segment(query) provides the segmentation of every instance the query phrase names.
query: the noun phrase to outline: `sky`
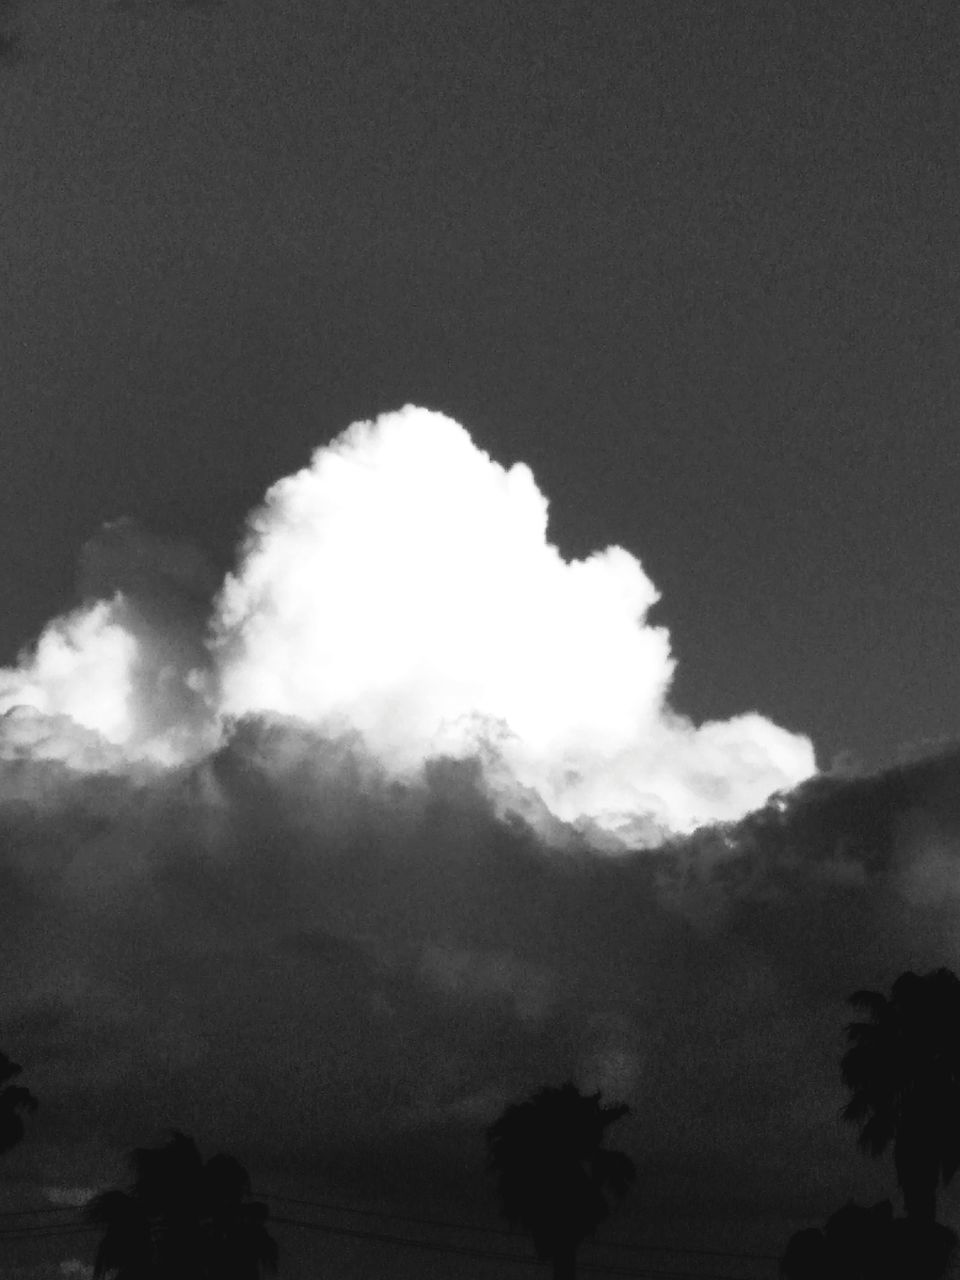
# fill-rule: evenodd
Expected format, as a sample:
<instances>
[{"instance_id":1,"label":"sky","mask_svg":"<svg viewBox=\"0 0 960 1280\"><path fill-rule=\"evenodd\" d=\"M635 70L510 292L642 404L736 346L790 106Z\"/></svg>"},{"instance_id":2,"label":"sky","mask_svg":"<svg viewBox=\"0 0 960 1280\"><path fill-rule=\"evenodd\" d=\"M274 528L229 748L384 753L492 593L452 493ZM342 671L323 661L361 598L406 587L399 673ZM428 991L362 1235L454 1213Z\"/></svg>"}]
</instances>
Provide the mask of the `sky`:
<instances>
[{"instance_id":1,"label":"sky","mask_svg":"<svg viewBox=\"0 0 960 1280\"><path fill-rule=\"evenodd\" d=\"M21 0L0 14L13 43L0 62L0 364L5 374L0 440L0 711L0 862L5 882L0 1035L44 1103L29 1142L5 1159L9 1208L123 1175L123 1152L178 1123L210 1149L227 1145L287 1195L496 1222L472 1140L506 1100L566 1074L631 1102L623 1137L642 1171L623 1237L766 1253L847 1198L890 1191L835 1124L845 994L915 967L955 964L958 665L954 653L957 110L956 7L932 0L511 3ZM346 1278L372 1267L369 1242L341 1244L331 1263Z\"/></svg>"}]
</instances>

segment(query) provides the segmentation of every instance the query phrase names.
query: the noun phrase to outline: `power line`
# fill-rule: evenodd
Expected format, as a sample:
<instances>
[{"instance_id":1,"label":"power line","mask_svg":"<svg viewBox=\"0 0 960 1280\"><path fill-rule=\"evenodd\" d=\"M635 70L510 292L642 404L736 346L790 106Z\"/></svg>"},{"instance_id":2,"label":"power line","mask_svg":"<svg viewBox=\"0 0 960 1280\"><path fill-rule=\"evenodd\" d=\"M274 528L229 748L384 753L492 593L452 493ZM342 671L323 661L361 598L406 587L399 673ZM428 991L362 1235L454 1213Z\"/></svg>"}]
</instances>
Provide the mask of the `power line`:
<instances>
[{"instance_id":1,"label":"power line","mask_svg":"<svg viewBox=\"0 0 960 1280\"><path fill-rule=\"evenodd\" d=\"M391 1221L408 1222L420 1226L453 1229L496 1235L513 1239L520 1239L519 1233L491 1226L449 1220L426 1218L338 1203L300 1199L259 1190L253 1193L262 1199L271 1200L329 1211L344 1212ZM695 1256L779 1262L779 1255L774 1255L746 1252L649 1245L615 1239L602 1241L602 1247L649 1253L679 1254Z\"/></svg>"},{"instance_id":2,"label":"power line","mask_svg":"<svg viewBox=\"0 0 960 1280\"><path fill-rule=\"evenodd\" d=\"M350 1205L301 1199L260 1191L254 1191L254 1195L267 1200L272 1200L330 1211L344 1212L391 1221L403 1221L425 1226L463 1230L501 1236L516 1239L521 1238L518 1232L492 1226L455 1221L420 1217Z\"/></svg>"},{"instance_id":3,"label":"power line","mask_svg":"<svg viewBox=\"0 0 960 1280\"><path fill-rule=\"evenodd\" d=\"M502 1261L520 1265L540 1265L540 1260L525 1254L420 1239L392 1233L328 1225L283 1215L271 1214L269 1221L335 1236L478 1259ZM639 1280L751 1280L746 1277L645 1267L638 1269L583 1262L580 1270L606 1276L630 1277ZM81 1220L73 1222L44 1222L0 1228L0 1240L38 1240L59 1239L73 1235L94 1233L101 1229L96 1225ZM36 1210L24 1210L26 1214L51 1212L48 1207ZM320 1202L304 1202L317 1208ZM445 1224L463 1228L465 1224ZM423 1223L428 1220L407 1219ZM512 1233L498 1231L502 1236ZM295 1199L277 1196L276 1199Z\"/></svg>"},{"instance_id":4,"label":"power line","mask_svg":"<svg viewBox=\"0 0 960 1280\"><path fill-rule=\"evenodd\" d=\"M331 1226L279 1215L271 1215L270 1222L294 1226L326 1234L390 1244L405 1247L480 1259L506 1261L520 1265L541 1265L541 1260L530 1256L417 1239L386 1233ZM637 1270L592 1263L580 1263L580 1270L597 1274L635 1278L639 1280L753 1280L749 1277L655 1269Z\"/></svg>"},{"instance_id":5,"label":"power line","mask_svg":"<svg viewBox=\"0 0 960 1280\"><path fill-rule=\"evenodd\" d=\"M534 1265L538 1261L526 1255L413 1238L391 1233L332 1226L271 1213L270 1221L335 1235L434 1251ZM257 1190L254 1194L264 1199L323 1210L409 1223L419 1226L489 1234L514 1240L521 1239L519 1233L491 1226L446 1219L427 1218L325 1201L310 1200ZM603 1248L618 1248L639 1254L652 1253L680 1256L760 1261L778 1261L777 1256L754 1253L650 1245L614 1240L601 1242ZM42 1239L98 1231L96 1225L81 1220L73 1222L12 1223L0 1228L0 1239ZM710 1280L705 1274L657 1269L640 1271L596 1263L582 1262L581 1270L610 1275L660 1277L664 1280L680 1280L696 1276L696 1280ZM19 1210L0 1211L0 1218L24 1217L75 1212L77 1206L40 1206ZM738 1280L725 1275L716 1280Z\"/></svg>"},{"instance_id":6,"label":"power line","mask_svg":"<svg viewBox=\"0 0 960 1280\"><path fill-rule=\"evenodd\" d=\"M15 1210L6 1210L0 1211L0 1218L5 1218L46 1214L63 1213L75 1212L79 1206L71 1205L66 1205L62 1206L45 1206Z\"/></svg>"},{"instance_id":7,"label":"power line","mask_svg":"<svg viewBox=\"0 0 960 1280\"><path fill-rule=\"evenodd\" d=\"M72 1223L35 1224L31 1226L15 1227L0 1229L0 1240L20 1240L56 1238L83 1233L91 1233L101 1229L95 1224L78 1222Z\"/></svg>"}]
</instances>

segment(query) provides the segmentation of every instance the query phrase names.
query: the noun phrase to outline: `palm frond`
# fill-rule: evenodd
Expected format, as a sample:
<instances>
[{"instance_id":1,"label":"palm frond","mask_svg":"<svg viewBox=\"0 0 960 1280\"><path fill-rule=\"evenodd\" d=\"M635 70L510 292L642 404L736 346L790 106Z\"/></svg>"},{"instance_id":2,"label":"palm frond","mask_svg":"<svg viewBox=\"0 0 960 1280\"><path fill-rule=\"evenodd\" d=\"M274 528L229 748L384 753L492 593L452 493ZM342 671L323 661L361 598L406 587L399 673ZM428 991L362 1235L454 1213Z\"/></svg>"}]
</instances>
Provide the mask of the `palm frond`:
<instances>
[{"instance_id":1,"label":"palm frond","mask_svg":"<svg viewBox=\"0 0 960 1280\"><path fill-rule=\"evenodd\" d=\"M907 971L893 983L889 998L878 992L859 990L849 997L849 1004L865 1012L868 1020L848 1023L846 1030L848 1046L840 1061L840 1077L851 1094L840 1116L859 1128L858 1145L875 1157L892 1147L897 1176L909 1206L928 1203L931 1171L947 1183L960 1167L960 980L943 968L923 976Z\"/></svg>"},{"instance_id":2,"label":"palm frond","mask_svg":"<svg viewBox=\"0 0 960 1280\"><path fill-rule=\"evenodd\" d=\"M856 1008L864 1009L875 1021L880 1021L889 1009L890 1003L882 993L868 990L859 990L848 996L847 1003Z\"/></svg>"}]
</instances>

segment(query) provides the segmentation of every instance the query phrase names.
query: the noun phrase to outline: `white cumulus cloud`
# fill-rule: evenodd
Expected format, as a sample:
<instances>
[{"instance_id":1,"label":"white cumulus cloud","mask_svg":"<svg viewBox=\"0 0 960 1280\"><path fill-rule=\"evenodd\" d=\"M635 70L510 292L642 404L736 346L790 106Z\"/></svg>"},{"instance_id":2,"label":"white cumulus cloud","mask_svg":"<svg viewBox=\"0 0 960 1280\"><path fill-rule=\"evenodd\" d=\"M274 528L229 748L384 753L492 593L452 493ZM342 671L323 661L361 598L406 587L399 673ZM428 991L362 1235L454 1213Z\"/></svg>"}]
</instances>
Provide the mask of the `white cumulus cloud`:
<instances>
[{"instance_id":1,"label":"white cumulus cloud","mask_svg":"<svg viewBox=\"0 0 960 1280\"><path fill-rule=\"evenodd\" d=\"M314 456L310 466L274 485L253 517L239 567L222 589L215 623L220 709L229 716L270 712L302 718L327 733L356 732L387 767L408 771L435 754L493 753L499 763L498 778L534 791L558 818L629 830L638 819L672 832L741 816L777 790L793 786L815 770L812 744L755 714L697 727L670 709L667 698L674 667L667 630L646 621L659 594L636 558L617 546L568 562L547 537L547 502L526 465L502 467L474 444L465 428L444 415L412 406L353 426Z\"/></svg>"},{"instance_id":2,"label":"white cumulus cloud","mask_svg":"<svg viewBox=\"0 0 960 1280\"><path fill-rule=\"evenodd\" d=\"M32 651L23 654L18 669L0 671L0 714L27 707L48 717L65 716L79 726L96 732L112 744L123 745L133 733L131 698L132 668L137 656L136 640L118 618L116 601L100 601L77 610L49 624Z\"/></svg>"},{"instance_id":3,"label":"white cumulus cloud","mask_svg":"<svg viewBox=\"0 0 960 1280\"><path fill-rule=\"evenodd\" d=\"M411 778L436 756L478 757L497 802L540 822L574 823L608 843L650 844L711 822L734 820L815 772L812 744L755 713L697 726L671 708L668 697L675 664L667 630L647 620L660 595L634 555L614 545L580 560L566 560L548 538L548 503L525 464L503 467L478 448L464 427L440 413L412 406L357 424L315 453L309 466L273 485L252 517L237 569L225 580L208 619L201 606L212 595L195 552L154 538L129 520L112 524L84 550L87 601L50 624L14 670L0 670L0 756L59 759L84 772L145 760L158 767L199 759L217 746L241 716L296 718L318 739L360 739L379 768Z\"/></svg>"}]
</instances>

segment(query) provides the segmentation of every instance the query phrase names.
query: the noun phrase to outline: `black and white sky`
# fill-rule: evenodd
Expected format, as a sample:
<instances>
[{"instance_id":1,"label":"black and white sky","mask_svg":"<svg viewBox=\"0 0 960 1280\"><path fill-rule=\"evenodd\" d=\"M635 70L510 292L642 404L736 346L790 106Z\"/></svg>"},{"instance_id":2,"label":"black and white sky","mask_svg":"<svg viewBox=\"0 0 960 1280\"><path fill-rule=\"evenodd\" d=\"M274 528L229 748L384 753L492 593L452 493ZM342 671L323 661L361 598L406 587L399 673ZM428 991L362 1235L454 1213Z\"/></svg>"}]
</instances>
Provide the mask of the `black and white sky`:
<instances>
[{"instance_id":1,"label":"black and white sky","mask_svg":"<svg viewBox=\"0 0 960 1280\"><path fill-rule=\"evenodd\" d=\"M0 63L0 712L0 1045L23 1062L44 1104L29 1142L5 1160L4 1204L14 1207L117 1176L124 1151L175 1125L236 1153L284 1192L494 1220L475 1137L507 1099L568 1075L632 1103L624 1135L642 1175L622 1235L774 1253L793 1226L888 1187L835 1125L845 994L914 967L957 964L958 616L958 14L940 0L610 0L338 1L20 0L0 16L12 40ZM338 1247L332 1279L365 1274L360 1243ZM745 817L797 783L788 801Z\"/></svg>"}]
</instances>

